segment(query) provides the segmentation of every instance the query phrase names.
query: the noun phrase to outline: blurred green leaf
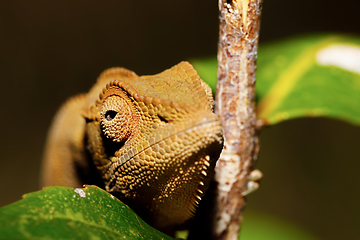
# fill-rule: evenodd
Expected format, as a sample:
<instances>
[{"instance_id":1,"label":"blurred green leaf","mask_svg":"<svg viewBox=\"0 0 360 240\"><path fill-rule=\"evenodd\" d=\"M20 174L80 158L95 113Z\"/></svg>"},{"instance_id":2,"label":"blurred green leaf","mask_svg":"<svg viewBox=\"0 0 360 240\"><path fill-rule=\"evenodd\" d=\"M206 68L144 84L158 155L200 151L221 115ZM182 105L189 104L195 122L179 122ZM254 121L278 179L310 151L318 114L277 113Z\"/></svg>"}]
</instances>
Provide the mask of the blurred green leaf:
<instances>
[{"instance_id":1,"label":"blurred green leaf","mask_svg":"<svg viewBox=\"0 0 360 240\"><path fill-rule=\"evenodd\" d=\"M318 238L295 225L277 218L273 216L269 215L261 214L247 209L244 213L244 217L241 231L240 232L239 239L244 240L264 240L262 239L271 240L316 240L320 238Z\"/></svg>"},{"instance_id":2,"label":"blurred green leaf","mask_svg":"<svg viewBox=\"0 0 360 240\"><path fill-rule=\"evenodd\" d=\"M360 124L360 37L337 35L316 35L290 39L266 45L259 45L256 91L257 97L257 114L259 119L263 120L265 124L274 124L284 120L300 117L330 117L348 121L354 124ZM201 77L213 87L216 80L217 63L215 58L191 61Z\"/></svg>"},{"instance_id":3,"label":"blurred green leaf","mask_svg":"<svg viewBox=\"0 0 360 240\"><path fill-rule=\"evenodd\" d=\"M95 186L88 186L81 189L77 189L66 187L48 187L41 191L25 194L23 199L4 207L0 208L0 239L105 239L173 239L154 229L149 226L142 220L127 206L107 192Z\"/></svg>"}]
</instances>

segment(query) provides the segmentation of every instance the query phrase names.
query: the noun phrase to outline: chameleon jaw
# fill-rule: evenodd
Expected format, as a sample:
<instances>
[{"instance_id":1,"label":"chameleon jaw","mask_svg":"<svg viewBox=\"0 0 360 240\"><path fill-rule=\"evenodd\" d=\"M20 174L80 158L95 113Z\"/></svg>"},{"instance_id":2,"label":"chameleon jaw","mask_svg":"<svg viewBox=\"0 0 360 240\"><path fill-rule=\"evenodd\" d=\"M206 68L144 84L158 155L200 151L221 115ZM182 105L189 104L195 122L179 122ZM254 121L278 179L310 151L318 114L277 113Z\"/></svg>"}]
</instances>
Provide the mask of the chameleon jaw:
<instances>
[{"instance_id":1,"label":"chameleon jaw","mask_svg":"<svg viewBox=\"0 0 360 240\"><path fill-rule=\"evenodd\" d=\"M215 117L210 119L202 119L199 124L173 135L171 135L145 148L139 152L134 154L135 150L128 151L128 161L117 157L112 159L115 161L109 169L109 179L105 181L106 189L119 197L142 217L152 223L156 227L161 229L170 225L176 225L185 221L193 215L197 206L207 189L212 176L214 167L220 153L222 146L222 132L220 121ZM172 153L166 155L166 151L161 151L171 144L176 143L171 149ZM159 152L163 152L166 157L160 158ZM156 218L149 218L149 216L156 216Z\"/></svg>"},{"instance_id":2,"label":"chameleon jaw","mask_svg":"<svg viewBox=\"0 0 360 240\"><path fill-rule=\"evenodd\" d=\"M110 157L109 165L107 166L108 170L107 170L109 178L105 178L106 184L105 186L107 191L112 192L120 191L124 194L127 194L127 190L136 188L136 186L129 185L124 188L119 188L115 182L126 182L126 180L119 181L118 177L121 173L133 171L137 171L134 173L140 173L143 165L145 169L156 170L160 170L160 172L168 171L163 168L177 161L173 159L179 156L186 160L186 154L191 153L192 155L196 152L200 152L200 147L206 145L204 142L210 143L213 141L217 142L222 145L222 130L217 119L204 119L202 122L190 128L165 137L141 149L136 150L137 146L131 148L124 154L119 157L115 156ZM185 139L191 138L192 133L196 132L201 133L201 137L194 137L191 143L182 146L179 143ZM210 156L206 154L206 160L210 161ZM214 134L214 129L217 129L218 134ZM153 178L158 180L158 176L154 175ZM179 163L176 166L181 167ZM178 168L173 170L177 172ZM151 180L151 175L148 180ZM209 135L206 134L208 130ZM207 147L201 147L205 149ZM198 145L198 150L196 145Z\"/></svg>"}]
</instances>

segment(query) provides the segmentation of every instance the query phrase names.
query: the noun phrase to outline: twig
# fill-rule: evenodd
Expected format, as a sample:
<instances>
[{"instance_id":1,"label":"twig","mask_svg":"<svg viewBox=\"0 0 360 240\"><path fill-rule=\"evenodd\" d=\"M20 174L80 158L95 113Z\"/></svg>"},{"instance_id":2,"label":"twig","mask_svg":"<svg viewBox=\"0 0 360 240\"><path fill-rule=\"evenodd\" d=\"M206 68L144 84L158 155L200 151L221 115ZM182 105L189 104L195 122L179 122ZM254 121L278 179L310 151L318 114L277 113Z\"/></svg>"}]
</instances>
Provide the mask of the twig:
<instances>
[{"instance_id":1,"label":"twig","mask_svg":"<svg viewBox=\"0 0 360 240\"><path fill-rule=\"evenodd\" d=\"M262 0L219 0L220 20L218 58L218 81L217 85L215 111L222 121L225 138L225 146L215 170L215 180L218 184L216 201L215 220L213 230L213 239L222 239L233 240L238 239L238 234L242 218L242 213L246 203L242 193L246 191L249 175L256 160L259 147L255 125L256 121L255 108L255 77L261 7Z\"/></svg>"}]
</instances>

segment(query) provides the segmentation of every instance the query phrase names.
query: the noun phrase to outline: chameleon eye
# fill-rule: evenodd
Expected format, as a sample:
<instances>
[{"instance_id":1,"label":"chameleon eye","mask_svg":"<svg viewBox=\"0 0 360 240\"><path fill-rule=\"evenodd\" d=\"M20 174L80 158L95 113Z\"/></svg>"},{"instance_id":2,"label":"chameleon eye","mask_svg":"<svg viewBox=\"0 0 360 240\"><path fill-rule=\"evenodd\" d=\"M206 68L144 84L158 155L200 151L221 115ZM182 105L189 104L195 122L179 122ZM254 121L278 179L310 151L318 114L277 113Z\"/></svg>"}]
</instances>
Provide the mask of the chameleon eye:
<instances>
[{"instance_id":1,"label":"chameleon eye","mask_svg":"<svg viewBox=\"0 0 360 240\"><path fill-rule=\"evenodd\" d=\"M129 105L126 100L119 96L114 95L110 96L104 100L100 114L101 124L102 129L104 134L107 138L111 139L115 142L124 142L130 137L131 133L131 123L133 118L132 116L131 109Z\"/></svg>"},{"instance_id":2,"label":"chameleon eye","mask_svg":"<svg viewBox=\"0 0 360 240\"><path fill-rule=\"evenodd\" d=\"M105 114L105 120L107 121L111 121L116 117L117 113L117 112L112 110L108 110Z\"/></svg>"}]
</instances>

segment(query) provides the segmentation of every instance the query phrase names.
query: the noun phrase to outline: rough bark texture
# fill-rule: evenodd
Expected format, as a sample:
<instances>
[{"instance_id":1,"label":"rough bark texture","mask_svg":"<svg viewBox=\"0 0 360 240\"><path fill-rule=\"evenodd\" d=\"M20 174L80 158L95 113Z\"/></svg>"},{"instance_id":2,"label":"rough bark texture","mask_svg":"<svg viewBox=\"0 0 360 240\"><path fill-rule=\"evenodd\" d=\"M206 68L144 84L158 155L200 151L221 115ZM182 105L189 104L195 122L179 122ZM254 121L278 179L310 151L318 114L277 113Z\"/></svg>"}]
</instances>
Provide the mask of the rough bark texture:
<instances>
[{"instance_id":1,"label":"rough bark texture","mask_svg":"<svg viewBox=\"0 0 360 240\"><path fill-rule=\"evenodd\" d=\"M257 134L255 126L256 121L255 108L255 79L260 17L262 0L237 0L229 1L219 0L220 20L218 55L218 78L215 111L222 121L225 137L225 146L216 167L215 180L218 186L217 191L215 215L213 234L214 239L224 239L233 240L237 239L242 217L242 213L246 203L245 198L241 195L246 189L249 174L253 168L259 148Z\"/></svg>"}]
</instances>

